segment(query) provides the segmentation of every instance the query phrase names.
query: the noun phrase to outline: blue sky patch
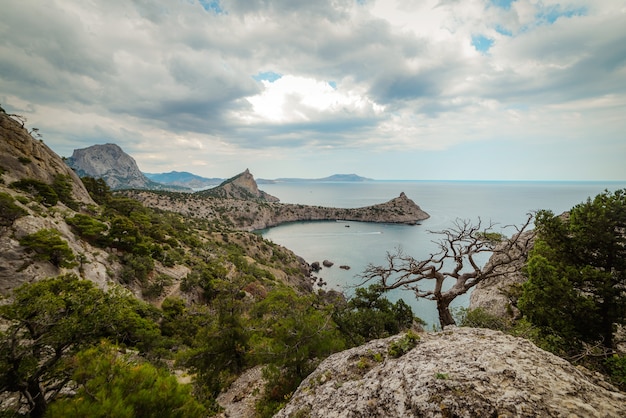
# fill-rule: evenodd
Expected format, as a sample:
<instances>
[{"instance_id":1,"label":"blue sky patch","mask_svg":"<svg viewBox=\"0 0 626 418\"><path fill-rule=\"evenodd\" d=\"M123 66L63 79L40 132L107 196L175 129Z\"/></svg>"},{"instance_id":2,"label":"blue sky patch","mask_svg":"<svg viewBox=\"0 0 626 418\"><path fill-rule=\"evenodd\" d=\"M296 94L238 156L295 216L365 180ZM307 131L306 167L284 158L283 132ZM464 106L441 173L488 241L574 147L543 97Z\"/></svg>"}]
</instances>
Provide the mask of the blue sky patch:
<instances>
[{"instance_id":1,"label":"blue sky patch","mask_svg":"<svg viewBox=\"0 0 626 418\"><path fill-rule=\"evenodd\" d=\"M337 83L334 81L329 81L328 83L335 91L337 88Z\"/></svg>"},{"instance_id":2,"label":"blue sky patch","mask_svg":"<svg viewBox=\"0 0 626 418\"><path fill-rule=\"evenodd\" d=\"M486 53L490 49L494 42L494 40L487 37L483 35L474 35L473 34L471 43L475 48L478 51L482 53Z\"/></svg>"},{"instance_id":3,"label":"blue sky patch","mask_svg":"<svg viewBox=\"0 0 626 418\"><path fill-rule=\"evenodd\" d=\"M491 0L490 3L494 6L499 7L503 9L508 10L510 9L511 5L515 0Z\"/></svg>"},{"instance_id":4,"label":"blue sky patch","mask_svg":"<svg viewBox=\"0 0 626 418\"><path fill-rule=\"evenodd\" d=\"M574 16L584 16L587 12L586 8L582 8L565 10L559 5L548 7L542 10L537 13L536 17L538 21L543 21L552 24L561 17L570 18Z\"/></svg>"},{"instance_id":5,"label":"blue sky patch","mask_svg":"<svg viewBox=\"0 0 626 418\"><path fill-rule=\"evenodd\" d=\"M500 34L505 36L509 36L509 37L513 35L512 31L507 29L504 27L500 25L496 25L495 30Z\"/></svg>"},{"instance_id":6,"label":"blue sky patch","mask_svg":"<svg viewBox=\"0 0 626 418\"><path fill-rule=\"evenodd\" d=\"M255 75L252 76L253 79L260 82L260 81L266 81L273 82L281 78L282 78L282 74L276 73L272 71L267 71L263 72L260 72Z\"/></svg>"},{"instance_id":7,"label":"blue sky patch","mask_svg":"<svg viewBox=\"0 0 626 418\"><path fill-rule=\"evenodd\" d=\"M198 2L206 11L215 13L216 14L222 14L225 12L224 11L221 6L219 0L198 0Z\"/></svg>"}]
</instances>

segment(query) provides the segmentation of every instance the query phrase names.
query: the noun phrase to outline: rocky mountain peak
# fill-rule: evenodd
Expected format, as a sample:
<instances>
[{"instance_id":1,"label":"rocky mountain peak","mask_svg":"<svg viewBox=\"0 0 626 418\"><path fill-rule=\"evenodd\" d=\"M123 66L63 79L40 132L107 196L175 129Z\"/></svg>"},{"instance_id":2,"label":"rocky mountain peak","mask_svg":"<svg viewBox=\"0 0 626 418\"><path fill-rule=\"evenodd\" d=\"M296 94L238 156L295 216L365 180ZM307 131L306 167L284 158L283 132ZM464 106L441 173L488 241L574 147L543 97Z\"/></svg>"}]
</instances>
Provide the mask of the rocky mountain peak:
<instances>
[{"instance_id":1,"label":"rocky mountain peak","mask_svg":"<svg viewBox=\"0 0 626 418\"><path fill-rule=\"evenodd\" d=\"M248 199L261 200L269 202L279 202L278 198L274 197L259 189L256 181L248 168L245 171L225 181L215 188L200 193L207 195L223 198L237 199L250 200Z\"/></svg>"},{"instance_id":2,"label":"rocky mountain peak","mask_svg":"<svg viewBox=\"0 0 626 418\"><path fill-rule=\"evenodd\" d=\"M87 204L95 204L79 178L56 153L51 150L43 141L34 139L23 125L0 108L0 170L4 183L8 184L23 179L34 179L49 184L53 183L57 175L69 176L72 184L72 196L74 200Z\"/></svg>"},{"instance_id":3,"label":"rocky mountain peak","mask_svg":"<svg viewBox=\"0 0 626 418\"><path fill-rule=\"evenodd\" d=\"M153 187L157 184L147 178L139 169L136 162L131 156L127 154L116 144L107 143L74 150L72 157L68 158L67 163L71 167L76 171L79 176L87 176L104 179L111 189L134 188L144 189Z\"/></svg>"}]
</instances>

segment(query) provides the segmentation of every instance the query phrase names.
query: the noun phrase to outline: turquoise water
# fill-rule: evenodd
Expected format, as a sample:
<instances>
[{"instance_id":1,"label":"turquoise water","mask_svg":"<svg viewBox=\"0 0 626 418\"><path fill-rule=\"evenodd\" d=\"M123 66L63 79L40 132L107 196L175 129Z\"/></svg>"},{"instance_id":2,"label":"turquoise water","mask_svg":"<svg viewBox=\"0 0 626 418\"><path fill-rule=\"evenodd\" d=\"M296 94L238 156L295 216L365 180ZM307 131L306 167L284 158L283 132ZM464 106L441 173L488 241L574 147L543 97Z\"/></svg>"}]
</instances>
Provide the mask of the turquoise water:
<instances>
[{"instance_id":1,"label":"turquoise water","mask_svg":"<svg viewBox=\"0 0 626 418\"><path fill-rule=\"evenodd\" d=\"M558 214L607 189L611 191L626 187L626 182L526 182L378 181L358 183L281 183L260 185L261 189L287 203L351 208L371 205L388 201L403 192L432 217L415 226L350 222L303 222L287 224L261 231L263 237L290 249L310 263L327 259L335 263L331 268L323 268L318 275L327 282L326 288L351 293L353 287L361 282L360 276L369 264L384 264L386 255L399 249L419 260L438 250L433 240L438 240L438 235L431 232L450 228L456 219L480 220L482 224L495 223L495 230L510 235L516 231L506 225L521 225L526 221L527 213L541 209L549 209ZM397 290L387 296L392 300L403 299L412 306L414 313L430 325L438 323L434 302L423 300L417 301L409 291ZM468 306L469 295L456 299L454 306ZM349 265L350 270L339 269L339 265Z\"/></svg>"}]
</instances>

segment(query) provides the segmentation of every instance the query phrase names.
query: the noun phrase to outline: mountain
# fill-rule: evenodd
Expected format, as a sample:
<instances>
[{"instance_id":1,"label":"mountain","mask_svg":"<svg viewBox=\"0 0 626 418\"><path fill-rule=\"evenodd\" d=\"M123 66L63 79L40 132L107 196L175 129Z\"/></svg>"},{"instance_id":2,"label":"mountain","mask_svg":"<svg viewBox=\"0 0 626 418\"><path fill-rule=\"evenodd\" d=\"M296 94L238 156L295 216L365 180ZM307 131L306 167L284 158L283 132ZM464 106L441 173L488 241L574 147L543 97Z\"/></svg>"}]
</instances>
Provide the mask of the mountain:
<instances>
[{"instance_id":1,"label":"mountain","mask_svg":"<svg viewBox=\"0 0 626 418\"><path fill-rule=\"evenodd\" d=\"M127 189L131 188L144 189L162 189L164 186L149 179L140 171L134 159L123 151L117 144L105 144L103 145L95 145L82 149L75 149L72 156L65 161L81 177L87 176L95 178L102 178L111 189Z\"/></svg>"},{"instance_id":2,"label":"mountain","mask_svg":"<svg viewBox=\"0 0 626 418\"><path fill-rule=\"evenodd\" d=\"M180 172L176 171L172 171L167 173L144 173L146 177L153 181L167 185L183 187L197 190L204 189L218 185L225 180L221 178L205 178L186 171Z\"/></svg>"},{"instance_id":3,"label":"mountain","mask_svg":"<svg viewBox=\"0 0 626 418\"><path fill-rule=\"evenodd\" d=\"M258 186L252 174L251 174L247 168L245 171L223 182L217 187L196 193L201 196L210 196L225 199L243 199L260 200L268 202L279 202L278 198L270 195L263 191L259 190Z\"/></svg>"},{"instance_id":4,"label":"mountain","mask_svg":"<svg viewBox=\"0 0 626 418\"><path fill-rule=\"evenodd\" d=\"M364 177L354 174L335 174L330 176L322 178L313 179L299 178L280 178L272 180L270 179L259 179L258 182L260 184L271 184L279 182L357 182L374 181L373 179Z\"/></svg>"}]
</instances>

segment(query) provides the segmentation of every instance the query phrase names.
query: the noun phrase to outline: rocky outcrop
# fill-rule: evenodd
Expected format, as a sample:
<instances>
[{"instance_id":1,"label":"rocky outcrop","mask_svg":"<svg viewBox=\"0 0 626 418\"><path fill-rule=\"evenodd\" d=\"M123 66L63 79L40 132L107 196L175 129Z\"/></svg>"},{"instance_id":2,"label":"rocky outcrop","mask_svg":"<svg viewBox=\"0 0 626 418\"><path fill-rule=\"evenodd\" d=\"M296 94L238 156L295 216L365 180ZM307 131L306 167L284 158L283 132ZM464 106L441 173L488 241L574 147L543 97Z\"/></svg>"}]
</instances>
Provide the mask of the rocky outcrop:
<instances>
[{"instance_id":1,"label":"rocky outcrop","mask_svg":"<svg viewBox=\"0 0 626 418\"><path fill-rule=\"evenodd\" d=\"M159 189L163 188L161 185L150 180L140 171L134 159L123 151L117 144L105 144L103 145L95 145L82 149L76 149L71 157L67 159L68 165L74 169L78 175L82 177L86 176L104 179L108 186L112 189L124 189L128 188L149 189Z\"/></svg>"},{"instance_id":2,"label":"rocky outcrop","mask_svg":"<svg viewBox=\"0 0 626 418\"><path fill-rule=\"evenodd\" d=\"M51 185L58 174L70 177L72 184L72 195L73 199L84 204L94 204L86 189L76 174L67 166L63 160L40 140L35 140L22 124L7 114L0 107L0 170L2 181L7 185L15 181L23 179L35 179Z\"/></svg>"},{"instance_id":3,"label":"rocky outcrop","mask_svg":"<svg viewBox=\"0 0 626 418\"><path fill-rule=\"evenodd\" d=\"M263 191L259 190L258 186L252 175L247 168L244 172L225 181L218 186L214 188L198 193L199 196L208 196L226 199L261 200L268 202L279 202L278 198L270 195Z\"/></svg>"},{"instance_id":4,"label":"rocky outcrop","mask_svg":"<svg viewBox=\"0 0 626 418\"><path fill-rule=\"evenodd\" d=\"M314 372L303 381L288 404L275 417L279 418L300 417L459 417L622 417L626 408L626 394L618 391L599 376L538 348L527 340L510 336L494 330L450 327L441 332L423 334L415 347L397 359L389 355L390 345L404 346L403 337L397 336L382 340L376 340L359 347L335 354L324 360Z\"/></svg>"},{"instance_id":5,"label":"rocky outcrop","mask_svg":"<svg viewBox=\"0 0 626 418\"><path fill-rule=\"evenodd\" d=\"M476 286L471 293L469 309L481 308L489 313L499 317L513 319L517 318L520 313L516 306L515 289L527 280L526 276L523 273L523 268L534 243L535 236L536 232L533 230L523 232L518 241L522 245L519 247L516 246L511 249L512 252L508 254L493 254L488 263L498 263L499 259L506 257L516 261L506 266L496 268L502 271L502 275L493 277L480 282Z\"/></svg>"},{"instance_id":6,"label":"rocky outcrop","mask_svg":"<svg viewBox=\"0 0 626 418\"><path fill-rule=\"evenodd\" d=\"M399 197L382 204L359 208L336 208L289 204L284 204L256 199L225 199L208 196L206 191L192 194L178 193L161 193L153 191L139 191L135 190L123 192L128 196L138 200L149 207L176 212L188 216L211 220L217 220L238 229L247 231L258 230L279 225L288 222L341 220L388 223L401 223L413 225L430 216L402 192Z\"/></svg>"}]
</instances>

